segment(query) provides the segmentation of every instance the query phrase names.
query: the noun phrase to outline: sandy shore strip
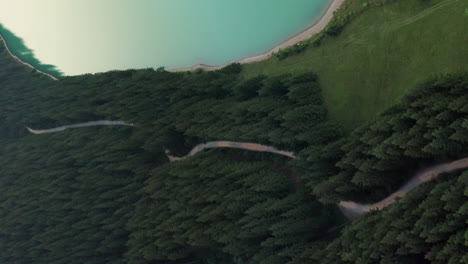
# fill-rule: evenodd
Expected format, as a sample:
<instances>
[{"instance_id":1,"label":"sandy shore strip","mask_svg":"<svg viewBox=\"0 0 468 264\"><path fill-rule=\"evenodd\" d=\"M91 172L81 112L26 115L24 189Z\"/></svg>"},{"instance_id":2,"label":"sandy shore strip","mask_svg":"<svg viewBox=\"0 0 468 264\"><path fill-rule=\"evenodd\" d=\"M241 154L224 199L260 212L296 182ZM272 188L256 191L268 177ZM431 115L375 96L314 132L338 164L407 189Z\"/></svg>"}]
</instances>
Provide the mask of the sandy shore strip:
<instances>
[{"instance_id":1,"label":"sandy shore strip","mask_svg":"<svg viewBox=\"0 0 468 264\"><path fill-rule=\"evenodd\" d=\"M5 47L5 48L10 55L12 57L17 61L22 64L43 74L48 76L49 77L54 80L58 80L57 78L52 75L42 71L36 68L32 65L22 60L14 54L11 51L8 46L6 41L2 35L0 33L0 38L2 41Z\"/></svg>"},{"instance_id":2,"label":"sandy shore strip","mask_svg":"<svg viewBox=\"0 0 468 264\"><path fill-rule=\"evenodd\" d=\"M261 61L268 59L275 53L282 49L292 46L298 43L311 38L316 34L322 31L326 27L333 17L334 13L346 0L332 0L316 23L315 23L310 27L305 30L286 40L277 45L268 51L258 55L249 57L221 65L215 66L204 64L197 64L193 66L170 69L167 70L170 72L174 72L191 71L199 69L208 70L217 70L236 62L243 64ZM49 77L54 80L59 80L52 75L42 71L36 68L32 65L22 60L11 52L6 41L0 33L0 37L8 53L17 61Z\"/></svg>"},{"instance_id":3,"label":"sandy shore strip","mask_svg":"<svg viewBox=\"0 0 468 264\"><path fill-rule=\"evenodd\" d=\"M326 27L333 17L334 13L346 0L332 0L332 1L317 22L307 29L299 33L276 46L264 53L255 56L249 57L236 61L222 65L217 66L213 66L204 64L197 64L193 66L189 67L185 67L170 69L167 70L170 72L192 71L197 69L210 70L217 70L236 62L242 64L256 62L265 60L271 57L275 53L282 49L292 46L298 43L311 38L316 34L320 32Z\"/></svg>"}]
</instances>

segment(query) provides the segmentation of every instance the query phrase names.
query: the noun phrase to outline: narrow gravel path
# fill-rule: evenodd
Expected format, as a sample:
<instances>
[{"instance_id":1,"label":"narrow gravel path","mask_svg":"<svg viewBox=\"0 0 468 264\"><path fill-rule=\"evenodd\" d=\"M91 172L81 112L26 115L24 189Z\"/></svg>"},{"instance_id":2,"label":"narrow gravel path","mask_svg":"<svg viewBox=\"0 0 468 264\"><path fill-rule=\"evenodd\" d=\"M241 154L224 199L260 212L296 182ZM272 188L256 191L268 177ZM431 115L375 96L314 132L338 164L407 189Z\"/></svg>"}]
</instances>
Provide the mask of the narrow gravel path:
<instances>
[{"instance_id":1,"label":"narrow gravel path","mask_svg":"<svg viewBox=\"0 0 468 264\"><path fill-rule=\"evenodd\" d=\"M293 152L290 152L279 150L271 146L263 145L255 143L240 142L226 141L212 141L196 145L186 156L182 157L177 157L169 155L167 149L166 153L169 159L173 161L184 159L193 156L202 151L206 149L217 148L234 148L252 151L263 152L268 152L284 156L295 159L296 158Z\"/></svg>"},{"instance_id":2,"label":"narrow gravel path","mask_svg":"<svg viewBox=\"0 0 468 264\"><path fill-rule=\"evenodd\" d=\"M431 181L437 178L441 173L447 173L459 170L468 168L468 158L464 158L448 163L441 164L424 170L418 173L413 177L404 185L401 188L384 199L378 202L371 204L363 204L357 203L353 201L341 201L338 206L342 211L348 218L354 218L359 216L370 211L376 210L380 210L394 203L398 197L400 198L413 189L424 183Z\"/></svg>"},{"instance_id":3,"label":"narrow gravel path","mask_svg":"<svg viewBox=\"0 0 468 264\"><path fill-rule=\"evenodd\" d=\"M34 134L38 134L53 133L63 131L67 129L84 127L93 126L134 126L133 124L129 124L123 121L117 121L102 120L98 121L93 121L82 123L62 126L50 129L41 130L37 130L27 127L26 128L28 131Z\"/></svg>"},{"instance_id":4,"label":"narrow gravel path","mask_svg":"<svg viewBox=\"0 0 468 264\"><path fill-rule=\"evenodd\" d=\"M345 216L351 219L358 217L372 210L380 210L394 203L398 198L402 197L407 193L413 189L424 183L434 180L441 174L468 168L468 158L464 158L455 161L434 166L419 172L397 191L380 201L372 204L362 204L351 201L340 201L338 206ZM293 159L297 158L294 153L277 149L271 146L254 143L227 141L212 141L196 145L186 156L181 157L171 156L169 150L166 150L166 154L171 162L185 159L195 155L200 152L206 149L219 148L234 148L252 151L263 152L268 152L288 157ZM135 126L122 121L118 121L101 120L77 124L63 126L55 128L42 130L37 130L27 127L28 131L34 134L39 134L60 132L67 129L91 126L113 126L117 125L130 126Z\"/></svg>"},{"instance_id":5,"label":"narrow gravel path","mask_svg":"<svg viewBox=\"0 0 468 264\"><path fill-rule=\"evenodd\" d=\"M436 179L440 174L468 168L468 158L465 158L448 163L437 165L419 172L397 191L380 201L372 204L362 204L351 201L340 201L338 205L343 214L349 218L353 219L363 214L373 210L380 210L394 203L396 199L402 197L411 190L426 182ZM253 143L249 143L226 141L215 141L196 145L185 157L178 157L170 156L168 151L166 149L166 153L171 162L184 159L195 155L205 149L216 148L235 148L253 151L265 152L269 152L295 159L296 157L293 152L282 151L270 146Z\"/></svg>"}]
</instances>

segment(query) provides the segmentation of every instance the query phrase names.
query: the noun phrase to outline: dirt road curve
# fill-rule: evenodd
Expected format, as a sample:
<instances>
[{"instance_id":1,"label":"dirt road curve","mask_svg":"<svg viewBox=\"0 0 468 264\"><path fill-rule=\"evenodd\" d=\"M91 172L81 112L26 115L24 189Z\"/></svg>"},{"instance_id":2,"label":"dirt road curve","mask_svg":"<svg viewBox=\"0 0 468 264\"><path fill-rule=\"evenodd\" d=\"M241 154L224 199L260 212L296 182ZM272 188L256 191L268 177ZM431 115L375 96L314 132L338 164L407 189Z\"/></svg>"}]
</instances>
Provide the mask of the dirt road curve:
<instances>
[{"instance_id":1,"label":"dirt road curve","mask_svg":"<svg viewBox=\"0 0 468 264\"><path fill-rule=\"evenodd\" d=\"M247 150L251 151L264 152L268 152L284 156L295 159L296 158L293 152L290 152L279 150L273 147L254 143L237 142L229 141L214 141L210 142L199 144L192 149L186 156L182 157L177 157L169 155L168 149L166 153L170 161L174 161L184 159L193 156L198 153L205 149L216 148L235 148Z\"/></svg>"},{"instance_id":2,"label":"dirt road curve","mask_svg":"<svg viewBox=\"0 0 468 264\"><path fill-rule=\"evenodd\" d=\"M372 210L380 210L394 203L396 199L404 196L407 192L426 182L436 179L440 174L458 170L468 168L468 158L464 158L450 163L441 164L422 171L423 172L418 173L397 191L380 201L372 204L361 204L351 201L341 201L338 205L341 210L348 218L352 219L357 217ZM185 157L176 157L169 155L169 151L166 149L166 153L171 162L184 159L192 156L206 149L213 148L236 148L253 151L265 152L269 152L295 159L296 157L293 152L282 151L270 146L253 143L247 143L227 141L215 141L196 145Z\"/></svg>"},{"instance_id":3,"label":"dirt road curve","mask_svg":"<svg viewBox=\"0 0 468 264\"><path fill-rule=\"evenodd\" d=\"M418 173L397 191L380 201L372 204L360 204L353 201L343 201L339 202L338 206L347 217L352 219L373 210L380 210L394 203L396 199L402 197L411 190L424 183L436 179L440 174L468 168L468 158L464 158L448 163L441 164L424 170ZM192 149L186 156L180 157L171 156L169 150L166 150L166 154L171 162L181 160L193 156L206 149L217 148L234 148L252 151L263 152L268 152L296 159L296 157L293 152L279 150L271 146L264 145L253 143L226 141L213 141L199 144ZM100 121L94 121L83 123L42 130L35 130L27 127L28 131L34 134L39 134L59 132L71 128L105 125L105 126L114 125L135 126L132 124L128 124L123 121L116 121L102 120Z\"/></svg>"},{"instance_id":4,"label":"dirt road curve","mask_svg":"<svg viewBox=\"0 0 468 264\"><path fill-rule=\"evenodd\" d=\"M437 178L440 174L445 173L451 172L462 169L468 168L468 157L463 159L457 160L452 162L438 165L422 171L418 173L409 181L404 185L397 191L393 193L384 199L378 202L371 204L361 204L351 201L341 201L338 206L342 211L348 218L354 218L373 210L380 210L394 203L396 199L402 197L407 193L413 189L426 182L431 181Z\"/></svg>"},{"instance_id":5,"label":"dirt road curve","mask_svg":"<svg viewBox=\"0 0 468 264\"><path fill-rule=\"evenodd\" d=\"M30 129L32 128L26 127L26 128L30 133L37 134L53 133L63 131L67 129L83 127L92 126L117 126L115 125L124 126L134 126L133 124L129 124L123 121L117 121L102 120L98 121L93 121L82 123L70 125L67 125L50 129L40 130Z\"/></svg>"}]
</instances>

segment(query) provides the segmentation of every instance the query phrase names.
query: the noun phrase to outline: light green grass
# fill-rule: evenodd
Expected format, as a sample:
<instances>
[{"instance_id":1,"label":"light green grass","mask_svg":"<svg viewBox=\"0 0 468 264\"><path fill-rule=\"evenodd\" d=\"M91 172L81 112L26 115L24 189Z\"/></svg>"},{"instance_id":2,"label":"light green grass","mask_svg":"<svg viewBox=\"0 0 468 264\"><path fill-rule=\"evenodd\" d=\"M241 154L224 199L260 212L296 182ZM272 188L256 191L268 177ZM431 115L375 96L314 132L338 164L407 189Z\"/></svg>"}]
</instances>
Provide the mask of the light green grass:
<instances>
[{"instance_id":1,"label":"light green grass","mask_svg":"<svg viewBox=\"0 0 468 264\"><path fill-rule=\"evenodd\" d=\"M244 77L251 77L259 74L274 75L312 71L318 73L323 89L324 97L332 119L341 123L348 131L368 120L372 119L379 112L396 102L406 90L412 88L418 83L437 74L468 71L468 17L465 13L468 6L467 0L401 0L384 6L370 9L353 20L338 37L325 39L320 47L309 47L304 53L289 57L281 61L276 58L272 58L266 61L245 65L242 73Z\"/></svg>"}]
</instances>

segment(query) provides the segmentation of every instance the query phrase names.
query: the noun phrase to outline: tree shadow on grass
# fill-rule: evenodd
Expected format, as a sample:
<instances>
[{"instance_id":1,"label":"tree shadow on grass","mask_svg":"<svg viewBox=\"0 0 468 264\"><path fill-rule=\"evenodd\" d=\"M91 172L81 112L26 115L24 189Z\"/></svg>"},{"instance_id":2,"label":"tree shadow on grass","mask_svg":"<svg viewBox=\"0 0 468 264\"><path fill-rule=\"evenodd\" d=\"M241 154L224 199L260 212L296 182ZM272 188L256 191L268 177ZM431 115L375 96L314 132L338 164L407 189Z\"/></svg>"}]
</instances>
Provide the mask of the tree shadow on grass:
<instances>
[{"instance_id":1,"label":"tree shadow on grass","mask_svg":"<svg viewBox=\"0 0 468 264\"><path fill-rule=\"evenodd\" d=\"M0 23L0 33L5 40L7 44L10 51L19 58L23 61L29 63L37 69L58 78L63 76L63 73L59 70L58 70L56 66L48 64L43 64L36 58L35 58L33 50L29 49L24 43L23 39L22 39L6 28Z\"/></svg>"}]
</instances>

